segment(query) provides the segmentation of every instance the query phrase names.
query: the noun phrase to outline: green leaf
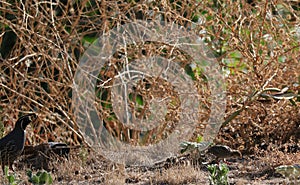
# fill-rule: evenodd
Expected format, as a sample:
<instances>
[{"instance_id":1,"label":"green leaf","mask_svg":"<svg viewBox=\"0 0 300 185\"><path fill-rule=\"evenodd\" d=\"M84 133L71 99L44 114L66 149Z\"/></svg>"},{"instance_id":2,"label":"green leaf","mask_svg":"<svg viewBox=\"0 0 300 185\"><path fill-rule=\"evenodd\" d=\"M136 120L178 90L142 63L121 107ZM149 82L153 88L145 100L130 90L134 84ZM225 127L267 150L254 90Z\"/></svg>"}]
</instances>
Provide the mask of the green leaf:
<instances>
[{"instance_id":1,"label":"green leaf","mask_svg":"<svg viewBox=\"0 0 300 185\"><path fill-rule=\"evenodd\" d=\"M39 177L37 175L33 175L29 180L29 182L33 183L34 184L39 184Z\"/></svg>"},{"instance_id":2,"label":"green leaf","mask_svg":"<svg viewBox=\"0 0 300 185\"><path fill-rule=\"evenodd\" d=\"M135 100L134 104L135 103L138 103L136 104L143 106L144 105L143 98L141 95L130 93L129 96L129 100L134 101Z\"/></svg>"},{"instance_id":3,"label":"green leaf","mask_svg":"<svg viewBox=\"0 0 300 185\"><path fill-rule=\"evenodd\" d=\"M222 164L216 165L218 164L214 164L212 165L208 165L208 170L210 173L210 178L209 176L210 184L213 185L227 185L228 183L228 175L229 169L226 164Z\"/></svg>"},{"instance_id":4,"label":"green leaf","mask_svg":"<svg viewBox=\"0 0 300 185\"><path fill-rule=\"evenodd\" d=\"M10 184L14 183L15 179L16 178L12 175L11 175L7 176L7 177L9 184Z\"/></svg>"},{"instance_id":5,"label":"green leaf","mask_svg":"<svg viewBox=\"0 0 300 185\"><path fill-rule=\"evenodd\" d=\"M4 171L5 176L8 176L8 166L5 166Z\"/></svg>"},{"instance_id":6,"label":"green leaf","mask_svg":"<svg viewBox=\"0 0 300 185\"><path fill-rule=\"evenodd\" d=\"M30 170L28 170L27 173L26 173L29 178L33 177L32 176L32 171Z\"/></svg>"},{"instance_id":7,"label":"green leaf","mask_svg":"<svg viewBox=\"0 0 300 185\"><path fill-rule=\"evenodd\" d=\"M181 153L183 153L189 150L192 150L197 149L201 151L205 149L210 145L211 145L211 142L199 142L201 143L193 142L185 141L180 143Z\"/></svg>"},{"instance_id":8,"label":"green leaf","mask_svg":"<svg viewBox=\"0 0 300 185\"><path fill-rule=\"evenodd\" d=\"M196 80L196 78L193 70L191 66L190 65L186 65L184 68L186 73L193 79L191 80Z\"/></svg>"},{"instance_id":9,"label":"green leaf","mask_svg":"<svg viewBox=\"0 0 300 185\"><path fill-rule=\"evenodd\" d=\"M197 143L199 143L203 141L203 138L200 134L197 138Z\"/></svg>"},{"instance_id":10,"label":"green leaf","mask_svg":"<svg viewBox=\"0 0 300 185\"><path fill-rule=\"evenodd\" d=\"M40 174L39 180L40 184L48 184L52 183L52 179L50 174L46 172L44 172Z\"/></svg>"},{"instance_id":11,"label":"green leaf","mask_svg":"<svg viewBox=\"0 0 300 185\"><path fill-rule=\"evenodd\" d=\"M84 41L90 43L91 44L99 37L95 37L85 36L83 38Z\"/></svg>"}]
</instances>

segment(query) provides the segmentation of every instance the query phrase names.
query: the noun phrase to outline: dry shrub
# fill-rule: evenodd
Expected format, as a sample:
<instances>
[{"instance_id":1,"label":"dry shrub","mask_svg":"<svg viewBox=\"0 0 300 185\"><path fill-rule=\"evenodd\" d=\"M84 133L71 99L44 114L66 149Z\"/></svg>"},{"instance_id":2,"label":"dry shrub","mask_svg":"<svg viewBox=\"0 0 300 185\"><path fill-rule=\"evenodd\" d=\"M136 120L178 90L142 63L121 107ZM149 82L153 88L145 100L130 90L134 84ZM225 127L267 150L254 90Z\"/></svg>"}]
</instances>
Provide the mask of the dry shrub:
<instances>
[{"instance_id":1,"label":"dry shrub","mask_svg":"<svg viewBox=\"0 0 300 185\"><path fill-rule=\"evenodd\" d=\"M6 128L12 125L20 114L35 110L39 115L39 123L32 128L27 141L32 144L48 141L62 141L75 145L83 142L84 138L80 133L78 124L72 111L72 92L74 74L78 66L79 59L89 45L89 39L96 38L112 28L139 19L145 20L158 19L183 25L190 28L203 39L207 46L212 49L219 64L227 75L227 100L226 119L241 107L245 108L238 116L222 127L216 142L224 143L247 152L253 152L255 146L264 143L281 143L288 142L292 139L298 142L299 138L299 99L294 98L294 106L287 100L276 101L272 99L265 101L261 98L252 99L250 95L267 87L281 88L288 86L293 93L299 94L300 73L299 36L299 4L295 1L215 1L205 0L203 1L75 1L29 1L23 2L17 1L1 2L1 50L3 59L0 65L1 74L0 78L1 112L2 122ZM111 132L126 141L130 142L136 138L136 133L126 137L126 129L118 121L114 122L107 116L106 123L106 128L112 127ZM204 98L210 95L208 90L202 91L206 85L202 78L196 74L198 91ZM210 110L208 109L199 120L196 135L201 135L205 126L204 122L208 119ZM100 116L110 115L110 110L99 108ZM203 101L205 105L209 105L208 98ZM190 26L195 22L197 26Z\"/></svg>"}]
</instances>

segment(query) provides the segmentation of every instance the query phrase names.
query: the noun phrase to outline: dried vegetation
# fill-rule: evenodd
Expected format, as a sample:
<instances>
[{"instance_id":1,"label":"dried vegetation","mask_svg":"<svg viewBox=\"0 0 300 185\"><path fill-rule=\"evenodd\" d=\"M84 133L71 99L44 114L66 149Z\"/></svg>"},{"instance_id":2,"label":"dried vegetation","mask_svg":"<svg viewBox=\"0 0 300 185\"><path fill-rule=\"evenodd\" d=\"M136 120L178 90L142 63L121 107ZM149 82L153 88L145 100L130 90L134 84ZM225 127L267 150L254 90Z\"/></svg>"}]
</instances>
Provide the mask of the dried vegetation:
<instances>
[{"instance_id":1,"label":"dried vegetation","mask_svg":"<svg viewBox=\"0 0 300 185\"><path fill-rule=\"evenodd\" d=\"M226 116L215 142L225 144L242 152L245 156L252 155L254 159L246 165L261 170L269 169L282 164L300 163L299 155L300 115L300 3L292 0L260 1L256 0L244 1L221 0L179 1L173 1L8 1L0 1L0 41L1 45L0 84L1 135L7 133L12 127L19 115L31 111L39 112L39 122L28 129L26 143L32 145L49 141L59 141L74 145L84 144L85 142L75 118L72 105L72 93L74 75L80 58L91 42L109 30L122 24L137 20L162 20L168 22L174 22L189 28L200 37L213 52L226 77ZM118 139L138 145L139 133L132 130L128 136L128 128L112 118L109 90L100 91L101 96L96 99L99 114L104 120L106 128ZM171 49L167 47L162 51L160 46L151 43L135 48L127 48L132 58L158 53L165 56L172 57ZM172 123L176 123L176 113L179 109L177 96L169 84L161 79L157 81L165 85L163 91L172 96L173 106L169 114ZM194 80L198 82L196 87L205 105L209 107L210 101L203 99L210 95L205 79L200 73L195 73ZM147 98L165 96L158 93L150 94L146 87L150 83L154 88L159 88L161 84L155 84L154 79L149 78L148 81L141 81L140 88L136 96ZM144 143L149 144L166 137L165 132L172 132L172 127L164 132L165 124L144 138ZM199 125L192 139L200 135L206 127L205 123L211 110L207 109L199 121ZM186 67L188 57L177 51L177 61ZM109 79L116 74L114 69L107 67L102 80ZM166 171L166 176L158 178L173 185L176 180ZM111 61L117 65L123 55L121 48ZM136 111L136 116L147 116L147 112ZM268 91L267 88L277 88L278 92ZM157 139L149 137L153 133L157 133ZM56 174L56 181L65 177ZM74 169L70 169L73 173L82 174ZM81 181L87 180L90 176L84 176ZM191 172L191 179L198 177ZM142 52L135 49L142 47ZM82 163L87 162L79 157ZM181 178L179 182L186 183ZM174 174L181 173L174 170ZM283 90L288 86L288 91ZM268 167L260 167L264 164ZM86 169L79 169L80 172Z\"/></svg>"}]
</instances>

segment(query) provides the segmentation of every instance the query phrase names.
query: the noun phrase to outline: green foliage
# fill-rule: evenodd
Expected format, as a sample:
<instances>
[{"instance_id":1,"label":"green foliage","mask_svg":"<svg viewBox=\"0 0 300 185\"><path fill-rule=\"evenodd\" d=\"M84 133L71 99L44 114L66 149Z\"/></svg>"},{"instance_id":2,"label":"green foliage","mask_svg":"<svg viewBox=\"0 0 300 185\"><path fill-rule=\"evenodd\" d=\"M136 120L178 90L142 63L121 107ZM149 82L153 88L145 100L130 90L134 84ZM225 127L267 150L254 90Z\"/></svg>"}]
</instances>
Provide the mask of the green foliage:
<instances>
[{"instance_id":1,"label":"green foliage","mask_svg":"<svg viewBox=\"0 0 300 185\"><path fill-rule=\"evenodd\" d=\"M203 140L202 136L198 136L197 141L197 142L191 142L187 141L181 142L180 145L181 151L179 152L183 153L187 151L192 151L196 149L199 151L201 151L205 149L213 143L209 142L203 141L198 142L199 141L199 140Z\"/></svg>"},{"instance_id":2,"label":"green foliage","mask_svg":"<svg viewBox=\"0 0 300 185\"><path fill-rule=\"evenodd\" d=\"M195 74L191 66L187 65L185 67L185 72L193 79L191 80L196 80Z\"/></svg>"},{"instance_id":3,"label":"green foliage","mask_svg":"<svg viewBox=\"0 0 300 185\"><path fill-rule=\"evenodd\" d=\"M142 106L144 105L143 97L142 96L138 94L136 95L132 93L130 93L129 96L129 100L134 101L136 102L133 102L139 105Z\"/></svg>"},{"instance_id":4,"label":"green foliage","mask_svg":"<svg viewBox=\"0 0 300 185\"><path fill-rule=\"evenodd\" d=\"M91 44L95 41L96 41L97 38L98 40L98 36L97 35L93 36L90 36L88 35L83 37L83 41L88 43Z\"/></svg>"},{"instance_id":5,"label":"green foliage","mask_svg":"<svg viewBox=\"0 0 300 185\"><path fill-rule=\"evenodd\" d=\"M199 135L198 134L197 141L195 142L200 143L203 141L203 136Z\"/></svg>"},{"instance_id":6,"label":"green foliage","mask_svg":"<svg viewBox=\"0 0 300 185\"><path fill-rule=\"evenodd\" d=\"M8 182L8 184L13 185L17 185L19 181L18 181L13 173L11 176L8 172L8 166L5 166L4 171L4 175L6 178Z\"/></svg>"},{"instance_id":7,"label":"green foliage","mask_svg":"<svg viewBox=\"0 0 300 185\"><path fill-rule=\"evenodd\" d=\"M208 170L210 173L210 184L213 185L228 185L228 175L229 169L226 164L215 164L211 165L208 165Z\"/></svg>"},{"instance_id":8,"label":"green foliage","mask_svg":"<svg viewBox=\"0 0 300 185\"><path fill-rule=\"evenodd\" d=\"M52 184L53 180L50 173L46 171L40 171L35 174L34 175L30 169L28 172L27 170L27 175L29 178L29 182L33 183L34 184Z\"/></svg>"}]
</instances>

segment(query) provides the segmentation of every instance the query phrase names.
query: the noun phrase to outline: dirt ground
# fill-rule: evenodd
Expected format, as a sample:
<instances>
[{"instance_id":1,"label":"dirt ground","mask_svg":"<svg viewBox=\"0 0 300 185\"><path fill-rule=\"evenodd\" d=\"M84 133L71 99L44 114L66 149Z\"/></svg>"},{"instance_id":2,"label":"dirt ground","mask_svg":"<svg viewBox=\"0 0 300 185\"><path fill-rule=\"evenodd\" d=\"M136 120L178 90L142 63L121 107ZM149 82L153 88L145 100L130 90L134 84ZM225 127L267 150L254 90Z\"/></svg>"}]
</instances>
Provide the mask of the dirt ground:
<instances>
[{"instance_id":1,"label":"dirt ground","mask_svg":"<svg viewBox=\"0 0 300 185\"><path fill-rule=\"evenodd\" d=\"M163 162L158 163L152 166L136 167L128 167L124 168L124 165L116 164L92 152L87 152L80 149L76 151L72 151L68 159L64 157L52 157L44 168L51 172L53 180L53 184L114 184L153 185L164 185L203 184L209 184L209 173L207 169L207 163L214 163L215 161L211 155L207 154L202 155L196 162L188 155L178 157L170 158ZM239 159L227 159L229 174L228 173L229 184L235 184L239 185L250 184L300 184L300 179L292 180L286 179L281 175L275 172L274 165L271 161L273 157L278 157L278 153L276 154L270 154L262 156L254 155L245 155ZM17 184L30 184L25 172L30 168L24 164L24 160L15 163L15 172L9 172L15 175ZM295 159L299 158L300 152L290 153L285 155L286 158ZM41 164L41 159L37 159L35 163L29 164L31 169L34 169L34 165ZM1 176L0 184L7 184L6 178ZM34 172L41 170L33 170Z\"/></svg>"}]
</instances>

